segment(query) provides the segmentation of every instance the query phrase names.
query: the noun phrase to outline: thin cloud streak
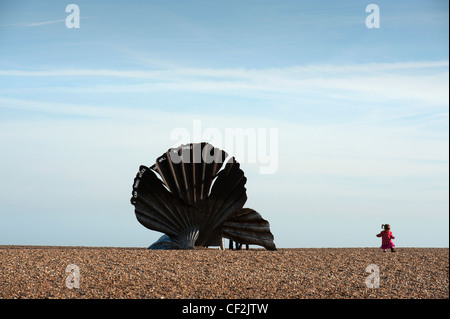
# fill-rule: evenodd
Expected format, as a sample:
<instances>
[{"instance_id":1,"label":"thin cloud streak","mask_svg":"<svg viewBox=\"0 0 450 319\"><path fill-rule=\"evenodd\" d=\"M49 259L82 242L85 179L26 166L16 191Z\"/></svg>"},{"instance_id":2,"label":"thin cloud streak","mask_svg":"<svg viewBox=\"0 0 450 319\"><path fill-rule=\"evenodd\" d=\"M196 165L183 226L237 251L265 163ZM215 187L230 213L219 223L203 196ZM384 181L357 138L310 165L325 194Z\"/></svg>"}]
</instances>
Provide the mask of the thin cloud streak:
<instances>
[{"instance_id":1,"label":"thin cloud streak","mask_svg":"<svg viewBox=\"0 0 450 319\"><path fill-rule=\"evenodd\" d=\"M350 72L355 73L380 72L394 70L417 69L444 67L449 67L449 61L419 61L417 62L379 63L362 64L336 65L318 65L296 66L281 68L249 69L241 68L225 68L221 69L203 68L196 69L192 68L185 68L153 70L146 71L140 70L123 70L101 69L65 69L38 71L12 70L0 70L0 75L9 76L98 76L136 78L151 78L180 76L185 77L227 77L250 78L267 75L276 76L297 76L300 74L308 74L312 72L333 73L346 73Z\"/></svg>"},{"instance_id":2,"label":"thin cloud streak","mask_svg":"<svg viewBox=\"0 0 450 319\"><path fill-rule=\"evenodd\" d=\"M60 19L56 20L51 20L39 22L25 23L14 24L6 25L12 27L16 26L23 27L33 27L45 25L54 24L58 23L65 22L65 19Z\"/></svg>"},{"instance_id":3,"label":"thin cloud streak","mask_svg":"<svg viewBox=\"0 0 450 319\"><path fill-rule=\"evenodd\" d=\"M58 23L65 22L65 19L57 19L59 20L54 20L39 22L34 23L24 24L24 26L29 27L39 26L53 24Z\"/></svg>"},{"instance_id":4,"label":"thin cloud streak","mask_svg":"<svg viewBox=\"0 0 450 319\"><path fill-rule=\"evenodd\" d=\"M277 93L296 96L300 94L320 94L320 96L333 96L333 98L354 99L361 101L383 101L395 99L415 101L419 101L430 105L448 105L449 96L448 61L425 61L426 62L386 63L336 66L328 65L294 66L289 68L247 69L175 69L146 71L138 70L125 71L121 70L101 69L35 71L11 70L0 70L0 75L6 76L43 77L95 77L144 79L148 81L137 83L104 84L100 81L92 83L88 86L53 86L33 88L6 88L0 91L6 93L86 93L90 94L109 93L144 93L160 91L177 91L237 94L254 92ZM397 71L416 71L413 75L407 75Z\"/></svg>"},{"instance_id":5,"label":"thin cloud streak","mask_svg":"<svg viewBox=\"0 0 450 319\"><path fill-rule=\"evenodd\" d=\"M339 96L337 92L347 93L340 96L346 100L348 92L354 92L361 95L352 97L352 99L363 100L372 100L375 96L378 101L393 99L418 100L428 102L434 105L445 105L449 98L448 82L444 82L449 74L442 74L435 77L419 77L415 78L407 77L361 77L328 79L324 78L316 78L300 80L288 79L267 79L263 81L256 79L252 81L200 81L192 79L184 81L176 80L172 82L159 82L153 83L108 85L102 84L90 86L72 87L48 87L12 89L3 89L4 92L15 93L36 93L40 92L57 93L144 93L160 91L216 92L220 93L225 91L229 94L245 91L255 91L291 94L297 95L303 92L311 94L318 91L323 91L327 95L333 93L336 98Z\"/></svg>"}]
</instances>

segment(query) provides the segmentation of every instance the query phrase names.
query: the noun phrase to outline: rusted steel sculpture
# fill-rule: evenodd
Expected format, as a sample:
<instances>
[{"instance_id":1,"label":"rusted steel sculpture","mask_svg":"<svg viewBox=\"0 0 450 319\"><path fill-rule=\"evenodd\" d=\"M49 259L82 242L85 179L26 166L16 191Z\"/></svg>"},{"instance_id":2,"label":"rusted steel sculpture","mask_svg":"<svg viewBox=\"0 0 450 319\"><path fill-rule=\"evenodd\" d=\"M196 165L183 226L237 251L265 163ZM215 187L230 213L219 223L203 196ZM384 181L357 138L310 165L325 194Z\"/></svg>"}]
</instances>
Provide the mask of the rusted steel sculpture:
<instances>
[{"instance_id":1,"label":"rusted steel sculpture","mask_svg":"<svg viewBox=\"0 0 450 319\"><path fill-rule=\"evenodd\" d=\"M196 246L219 246L223 237L244 244L252 244L262 246L270 250L276 250L268 221L264 220L259 213L251 209L243 207L247 199L245 186L246 178L237 161L232 157L224 163L228 156L227 153L206 143L193 143L170 149L156 160L155 164L151 167L141 166L134 180L131 202L135 207L135 213L139 222L147 228L164 233L160 239L148 248L153 249L192 249Z\"/></svg>"}]
</instances>

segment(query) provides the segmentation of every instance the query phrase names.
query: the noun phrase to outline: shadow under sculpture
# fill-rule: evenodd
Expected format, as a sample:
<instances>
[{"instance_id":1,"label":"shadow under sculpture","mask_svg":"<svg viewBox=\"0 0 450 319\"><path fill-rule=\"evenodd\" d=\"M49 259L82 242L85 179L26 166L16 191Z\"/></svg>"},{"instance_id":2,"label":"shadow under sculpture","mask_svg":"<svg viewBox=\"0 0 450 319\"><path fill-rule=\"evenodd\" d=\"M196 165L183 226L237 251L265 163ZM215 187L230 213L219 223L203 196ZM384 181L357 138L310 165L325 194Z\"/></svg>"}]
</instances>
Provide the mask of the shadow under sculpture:
<instances>
[{"instance_id":1,"label":"shadow under sculpture","mask_svg":"<svg viewBox=\"0 0 450 319\"><path fill-rule=\"evenodd\" d=\"M259 213L252 209L243 207L247 199L245 184L247 179L234 157L229 158L227 153L207 143L192 143L170 149L156 160L155 164L151 167L141 166L134 180L131 202L135 207L135 213L139 222L147 228L164 233L149 249L192 249L196 246L220 246L224 237L242 244L252 244L262 246L269 250L276 250L269 224Z\"/></svg>"}]
</instances>

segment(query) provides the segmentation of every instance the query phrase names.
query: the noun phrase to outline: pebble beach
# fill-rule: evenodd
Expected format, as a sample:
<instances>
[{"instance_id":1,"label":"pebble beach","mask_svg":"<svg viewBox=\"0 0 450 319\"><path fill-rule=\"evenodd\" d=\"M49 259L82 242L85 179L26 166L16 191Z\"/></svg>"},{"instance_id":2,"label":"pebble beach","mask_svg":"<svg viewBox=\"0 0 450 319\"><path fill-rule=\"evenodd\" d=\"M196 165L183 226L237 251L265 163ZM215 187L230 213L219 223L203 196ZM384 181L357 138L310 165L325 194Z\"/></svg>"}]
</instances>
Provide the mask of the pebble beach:
<instances>
[{"instance_id":1,"label":"pebble beach","mask_svg":"<svg viewBox=\"0 0 450 319\"><path fill-rule=\"evenodd\" d=\"M377 248L292 248L273 251L253 248L237 251L212 249L198 249L186 251L153 251L142 248L29 246L0 246L0 299L7 299L41 299L93 299L115 298L124 299L285 299L449 299L449 248L398 248L396 252L384 252Z\"/></svg>"}]
</instances>

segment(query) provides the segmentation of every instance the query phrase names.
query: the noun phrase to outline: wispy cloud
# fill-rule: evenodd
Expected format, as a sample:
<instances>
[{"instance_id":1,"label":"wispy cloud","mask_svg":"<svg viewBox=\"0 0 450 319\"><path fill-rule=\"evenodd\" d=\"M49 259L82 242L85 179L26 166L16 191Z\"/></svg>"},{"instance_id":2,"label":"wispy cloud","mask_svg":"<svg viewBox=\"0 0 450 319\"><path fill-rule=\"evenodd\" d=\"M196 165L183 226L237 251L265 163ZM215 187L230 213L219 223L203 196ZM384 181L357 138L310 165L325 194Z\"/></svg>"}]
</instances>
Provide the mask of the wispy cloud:
<instances>
[{"instance_id":1,"label":"wispy cloud","mask_svg":"<svg viewBox=\"0 0 450 319\"><path fill-rule=\"evenodd\" d=\"M51 20L38 22L25 23L11 24L6 26L11 26L28 27L33 27L46 25L60 23L65 22L65 19L59 19L55 20Z\"/></svg>"},{"instance_id":2,"label":"wispy cloud","mask_svg":"<svg viewBox=\"0 0 450 319\"><path fill-rule=\"evenodd\" d=\"M39 26L52 24L64 22L66 20L64 19L60 19L56 20L51 20L47 21L39 22L24 24L24 26L29 27Z\"/></svg>"},{"instance_id":3,"label":"wispy cloud","mask_svg":"<svg viewBox=\"0 0 450 319\"><path fill-rule=\"evenodd\" d=\"M240 68L228 69L198 69L186 68L155 70L72 69L30 71L26 70L0 70L0 75L5 76L40 77L86 77L92 80L89 85L47 86L36 88L19 88L20 92L79 93L141 93L161 91L215 92L233 94L259 92L281 94L298 96L316 94L336 99L345 99L365 101L370 100L384 101L394 99L399 99L423 102L433 105L448 105L449 95L448 82L448 61L421 61L417 62L389 63L379 63L355 65L321 65L295 66L283 68L249 69ZM110 83L113 78L132 78L133 82ZM4 88L4 92L14 92L15 88ZM103 82L102 78L109 78Z\"/></svg>"},{"instance_id":4,"label":"wispy cloud","mask_svg":"<svg viewBox=\"0 0 450 319\"><path fill-rule=\"evenodd\" d=\"M65 69L32 71L26 70L0 70L0 75L11 76L100 76L149 79L160 77L174 76L195 77L211 77L215 78L219 77L250 78L267 75L284 77L288 76L291 77L301 75L310 75L328 73L328 74L351 73L377 73L396 70L415 70L435 68L449 68L449 61L419 61L417 62L379 63L359 64L337 65L322 64L318 65L295 66L280 68L249 69L241 68L223 68L219 69L205 68L174 68L155 70L124 70L102 69Z\"/></svg>"},{"instance_id":5,"label":"wispy cloud","mask_svg":"<svg viewBox=\"0 0 450 319\"><path fill-rule=\"evenodd\" d=\"M0 25L2 27L36 27L53 24L62 23L66 21L66 19L57 19L55 20L50 20L34 22L27 22L10 24L4 25ZM84 16L79 18L83 20L92 18L94 16Z\"/></svg>"}]
</instances>

